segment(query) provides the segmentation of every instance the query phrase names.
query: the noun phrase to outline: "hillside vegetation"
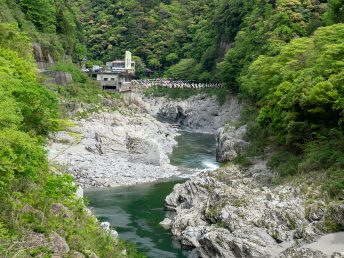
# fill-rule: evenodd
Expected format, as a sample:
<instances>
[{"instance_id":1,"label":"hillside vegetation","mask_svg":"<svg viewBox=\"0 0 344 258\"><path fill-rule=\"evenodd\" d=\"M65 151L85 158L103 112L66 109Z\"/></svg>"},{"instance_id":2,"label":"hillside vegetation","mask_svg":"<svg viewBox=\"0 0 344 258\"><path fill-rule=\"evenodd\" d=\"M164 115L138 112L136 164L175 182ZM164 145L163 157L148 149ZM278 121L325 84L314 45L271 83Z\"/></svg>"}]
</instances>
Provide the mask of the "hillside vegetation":
<instances>
[{"instance_id":1,"label":"hillside vegetation","mask_svg":"<svg viewBox=\"0 0 344 258\"><path fill-rule=\"evenodd\" d=\"M249 130L249 137L257 148L250 155L262 154L267 146L278 150L270 164L279 171L282 176L299 176L305 173L315 177L320 176L320 184L325 183L325 188L334 196L342 198L344 188L343 161L344 153L342 121L343 109L342 105L343 93L343 54L344 24L336 24L331 26L319 28L311 37L293 39L290 43L281 47L277 55L261 55L249 66L246 73L240 77L242 95L257 104L252 105L257 112L257 117L252 123L252 113L248 116Z\"/></svg>"},{"instance_id":2,"label":"hillside vegetation","mask_svg":"<svg viewBox=\"0 0 344 258\"><path fill-rule=\"evenodd\" d=\"M44 146L48 133L57 130L66 123L59 120L58 105L58 95L42 85L32 54L31 38L25 33L21 32L16 25L0 23L0 94L1 98L0 107L0 251L0 257L49 257L53 254L68 255L64 253L56 253L56 245L64 245L57 241L60 237L64 238L70 249L69 255L76 251L90 256L93 252L102 257L119 257L125 248L129 256L140 257L132 248L122 241L116 240L108 233L101 229L96 219L87 212L82 199L75 195L76 188L71 176L64 174L63 168L49 166Z\"/></svg>"},{"instance_id":3,"label":"hillside vegetation","mask_svg":"<svg viewBox=\"0 0 344 258\"><path fill-rule=\"evenodd\" d=\"M176 0L160 1L114 1L108 0L95 3L88 0L70 1L76 15L85 29L86 42L89 50L89 57L105 61L111 59L122 57L124 49L128 49L141 58L145 65L158 73L165 71L166 76L198 80L223 80L232 87L237 88L237 77L243 68L255 59L260 53L272 53L282 44L288 43L292 38L311 35L316 28L330 22L336 22L341 19L335 13L342 2L333 0L329 3L334 11L324 17L327 9L327 1L282 1L272 1L258 0L252 1L224 0L180 1Z\"/></svg>"},{"instance_id":4,"label":"hillside vegetation","mask_svg":"<svg viewBox=\"0 0 344 258\"><path fill-rule=\"evenodd\" d=\"M241 69L240 73L236 80L241 95L254 102L258 111L257 124L252 126L251 137L265 141L263 147L272 146L279 151L273 157L270 165L278 171L282 177L308 175L319 183L324 185L324 189L333 197L344 198L344 170L343 119L343 105L344 89L343 85L344 65L344 24L335 22L343 21L343 1L329 1L327 9L322 16L322 25L329 25L318 28L307 37L300 37L295 35L286 42L277 46L273 42L269 45L274 51L265 51ZM230 50L225 58L224 63L228 62ZM304 23L309 26L313 23Z\"/></svg>"},{"instance_id":5,"label":"hillside vegetation","mask_svg":"<svg viewBox=\"0 0 344 258\"><path fill-rule=\"evenodd\" d=\"M0 21L6 23L16 23L21 31L25 32L29 35L33 42L38 43L42 48L44 57L46 60L48 54L55 60L60 60L66 55L73 57L74 61L78 61L84 58L87 52L84 43L84 36L83 31L75 16L73 11L66 1L62 0L39 0L35 1L27 0L14 1L10 0L0 0Z\"/></svg>"}]
</instances>

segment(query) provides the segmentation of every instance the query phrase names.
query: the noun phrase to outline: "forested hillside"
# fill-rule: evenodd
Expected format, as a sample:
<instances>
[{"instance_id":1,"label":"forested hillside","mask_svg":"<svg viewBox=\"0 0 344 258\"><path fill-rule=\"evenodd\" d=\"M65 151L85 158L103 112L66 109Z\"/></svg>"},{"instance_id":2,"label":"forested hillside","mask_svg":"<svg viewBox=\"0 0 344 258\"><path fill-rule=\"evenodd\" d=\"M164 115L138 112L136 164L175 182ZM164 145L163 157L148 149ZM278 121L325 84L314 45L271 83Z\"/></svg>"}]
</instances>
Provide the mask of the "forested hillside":
<instances>
[{"instance_id":1,"label":"forested hillside","mask_svg":"<svg viewBox=\"0 0 344 258\"><path fill-rule=\"evenodd\" d=\"M315 1L297 1L285 3L283 12L276 13L276 23L270 20L275 16L271 16L265 24L270 27L270 32L256 34L251 31L242 32L245 36L228 51L221 67L224 80L230 88L238 90L243 97L255 103L254 106L260 111L257 119L258 125L252 127L250 132L252 141L257 140L261 148L272 147L278 150L271 160L270 165L278 171L282 178L290 176L306 176L320 182L332 197L343 197L344 185L343 162L344 152L342 123L343 119L343 103L344 41L344 24L343 1L330 1L322 3ZM248 51L236 52L236 48L241 46L249 46ZM259 47L259 40L262 35L269 35ZM276 9L283 8L282 1L277 1ZM237 62L236 53L240 53L241 61ZM252 42L246 45L246 41L254 39ZM239 31L237 41L241 37Z\"/></svg>"},{"instance_id":2,"label":"forested hillside","mask_svg":"<svg viewBox=\"0 0 344 258\"><path fill-rule=\"evenodd\" d=\"M83 44L84 40L84 36L83 31L80 25L77 21L72 9L64 0L40 0L36 1L26 0L16 1L4 0L0 0L0 21L6 23L16 23L21 31L25 32L31 37L32 41L41 45L45 59L49 53L54 60L62 59L64 55L70 55L77 62L86 56L86 48Z\"/></svg>"},{"instance_id":3,"label":"forested hillside","mask_svg":"<svg viewBox=\"0 0 344 258\"><path fill-rule=\"evenodd\" d=\"M154 71L158 77L164 72L167 77L171 77L203 81L212 80L222 80L233 89L238 90L238 75L260 54L270 53L274 54L281 45L289 42L292 38L311 35L317 27L340 20L340 1L330 1L331 11L327 11L327 1L267 1L263 0L249 1L225 0L213 1L209 0L197 1L155 1L145 2L132 0L128 1L109 1L96 2L78 0L70 3L79 20L85 29L86 42L89 50L89 57L96 60L100 59L104 61L122 57L124 48L132 51L134 55L140 57L146 66Z\"/></svg>"},{"instance_id":4,"label":"forested hillside","mask_svg":"<svg viewBox=\"0 0 344 258\"><path fill-rule=\"evenodd\" d=\"M124 49L131 50L135 56L141 58L145 65L156 72L161 73L168 67L179 62L182 58L194 58L201 59L204 50L213 44L214 38L211 32L204 31L202 35L198 32L206 24L208 15L210 17L215 8L216 2L207 0L197 1L140 1L136 0L124 1L106 1L96 2L87 0L85 1L72 1L78 17L86 32L86 38L90 56L94 60L100 59L104 61L122 57ZM193 38L197 38L198 43L192 41ZM194 60L192 65L196 64Z\"/></svg>"}]
</instances>

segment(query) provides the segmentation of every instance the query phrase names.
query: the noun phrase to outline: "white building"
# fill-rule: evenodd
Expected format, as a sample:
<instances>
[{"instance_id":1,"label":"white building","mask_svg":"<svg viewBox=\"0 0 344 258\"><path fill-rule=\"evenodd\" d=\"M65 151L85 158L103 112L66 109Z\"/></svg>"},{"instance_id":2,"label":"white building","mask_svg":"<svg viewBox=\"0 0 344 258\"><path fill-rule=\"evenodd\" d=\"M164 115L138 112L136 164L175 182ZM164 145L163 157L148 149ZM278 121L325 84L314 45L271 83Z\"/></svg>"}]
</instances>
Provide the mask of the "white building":
<instances>
[{"instance_id":1,"label":"white building","mask_svg":"<svg viewBox=\"0 0 344 258\"><path fill-rule=\"evenodd\" d=\"M129 91L131 88L131 81L135 73L135 63L132 59L131 53L128 51L126 51L125 56L125 60L118 60L106 63L106 69L96 72L97 77L97 81L99 81L103 90L120 91Z\"/></svg>"}]
</instances>

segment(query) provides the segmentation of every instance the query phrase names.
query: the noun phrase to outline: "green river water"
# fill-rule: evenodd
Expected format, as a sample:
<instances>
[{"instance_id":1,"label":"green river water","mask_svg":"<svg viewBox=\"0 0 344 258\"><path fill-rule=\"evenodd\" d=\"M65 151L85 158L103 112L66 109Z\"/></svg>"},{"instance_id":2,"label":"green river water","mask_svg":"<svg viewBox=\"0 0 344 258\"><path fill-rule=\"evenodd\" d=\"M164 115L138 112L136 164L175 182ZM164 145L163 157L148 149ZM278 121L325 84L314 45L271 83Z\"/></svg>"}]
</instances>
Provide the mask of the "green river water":
<instances>
[{"instance_id":1,"label":"green river water","mask_svg":"<svg viewBox=\"0 0 344 258\"><path fill-rule=\"evenodd\" d=\"M84 192L89 201L89 205L93 210L100 221L109 221L119 233L120 238L127 240L136 244L137 248L148 256L154 258L187 257L188 251L182 250L172 238L170 231L164 229L158 224L165 218L164 200L167 195L172 192L173 186L177 183L185 181L185 179L179 178L175 178L164 181L127 187L122 187L99 189L91 189ZM170 158L172 164L183 168L208 169L212 170L218 167L215 158L215 139L214 135L184 132L177 138L178 144L174 149Z\"/></svg>"}]
</instances>

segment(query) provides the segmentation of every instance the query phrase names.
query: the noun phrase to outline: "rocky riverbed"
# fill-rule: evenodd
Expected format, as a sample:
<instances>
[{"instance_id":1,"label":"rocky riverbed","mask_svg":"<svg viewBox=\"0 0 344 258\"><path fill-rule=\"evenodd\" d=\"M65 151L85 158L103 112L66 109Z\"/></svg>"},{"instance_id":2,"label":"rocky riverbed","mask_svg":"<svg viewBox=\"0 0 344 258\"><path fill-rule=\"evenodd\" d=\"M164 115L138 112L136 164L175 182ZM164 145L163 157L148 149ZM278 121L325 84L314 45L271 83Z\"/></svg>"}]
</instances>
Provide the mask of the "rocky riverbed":
<instances>
[{"instance_id":1,"label":"rocky riverbed","mask_svg":"<svg viewBox=\"0 0 344 258\"><path fill-rule=\"evenodd\" d=\"M178 122L190 130L199 131L203 128L207 132L214 133L216 126L221 125L239 116L241 107L236 98L230 98L228 102L222 106L217 103L215 98L203 94L195 96L185 101L174 101L163 98L143 98L138 94L132 94L130 106L121 104L120 110L95 113L88 118L72 121L75 125L52 136L48 148L50 161L64 167L75 177L77 184L83 188L92 187L106 187L139 184L179 175L182 171L177 167L170 165L169 156L177 143L174 138L179 134L179 128L174 125ZM102 101L108 106L108 110L111 110L111 105L117 105L118 103L106 100ZM156 119L157 115L174 123L174 124L160 122ZM181 111L183 115L183 122L175 119Z\"/></svg>"}]
</instances>

